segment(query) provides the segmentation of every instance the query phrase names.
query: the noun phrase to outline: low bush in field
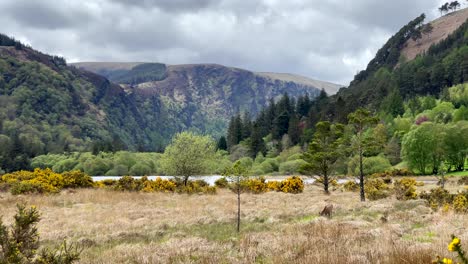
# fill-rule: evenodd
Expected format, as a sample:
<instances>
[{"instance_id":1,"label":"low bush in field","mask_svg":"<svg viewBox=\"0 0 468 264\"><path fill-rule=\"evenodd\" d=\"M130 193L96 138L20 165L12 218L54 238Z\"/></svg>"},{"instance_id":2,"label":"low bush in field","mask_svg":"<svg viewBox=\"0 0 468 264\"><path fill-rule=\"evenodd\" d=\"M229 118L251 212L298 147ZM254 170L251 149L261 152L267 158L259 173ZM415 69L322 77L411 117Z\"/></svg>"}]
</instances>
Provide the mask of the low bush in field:
<instances>
[{"instance_id":1,"label":"low bush in field","mask_svg":"<svg viewBox=\"0 0 468 264\"><path fill-rule=\"evenodd\" d=\"M366 195L369 199L370 200L376 200L385 198L389 196L390 194L390 189L389 185L385 183L383 179L375 178L373 179L368 179L365 183L365 191Z\"/></svg>"},{"instance_id":2,"label":"low bush in field","mask_svg":"<svg viewBox=\"0 0 468 264\"><path fill-rule=\"evenodd\" d=\"M400 200L408 200L415 199L417 198L416 187L416 186L421 185L416 182L416 180L409 178L401 178L403 179L396 180L394 184L394 191L397 199Z\"/></svg>"},{"instance_id":3,"label":"low bush in field","mask_svg":"<svg viewBox=\"0 0 468 264\"><path fill-rule=\"evenodd\" d=\"M354 181L355 180L350 180L343 184L343 187L345 191L354 192L360 191L359 190L359 184Z\"/></svg>"},{"instance_id":4,"label":"low bush in field","mask_svg":"<svg viewBox=\"0 0 468 264\"><path fill-rule=\"evenodd\" d=\"M468 185L468 176L462 176L464 177L460 177L460 179L456 182L460 185Z\"/></svg>"},{"instance_id":5,"label":"low bush in field","mask_svg":"<svg viewBox=\"0 0 468 264\"><path fill-rule=\"evenodd\" d=\"M296 176L292 176L294 177L289 177L281 182L281 186L280 190L283 192L288 193L299 193L303 192L304 186L303 180L300 177Z\"/></svg>"},{"instance_id":6,"label":"low bush in field","mask_svg":"<svg viewBox=\"0 0 468 264\"><path fill-rule=\"evenodd\" d=\"M275 191L289 193L300 193L304 190L304 185L303 181L300 177L296 176L292 176L282 181L274 181L266 182L265 178L262 177L244 180L241 181L241 187L243 191L248 192L254 193L258 194L270 191ZM232 187L235 189L235 186Z\"/></svg>"},{"instance_id":7,"label":"low bush in field","mask_svg":"<svg viewBox=\"0 0 468 264\"><path fill-rule=\"evenodd\" d=\"M144 186L142 190L142 191L147 192L173 192L175 191L177 186L176 186L175 182L168 180L164 180L159 177L158 177L153 181L148 180L144 182Z\"/></svg>"},{"instance_id":8,"label":"low bush in field","mask_svg":"<svg viewBox=\"0 0 468 264\"><path fill-rule=\"evenodd\" d=\"M267 181L267 186L268 190L275 191L281 191L281 185L282 185L280 181L269 181L268 183Z\"/></svg>"},{"instance_id":9,"label":"low bush in field","mask_svg":"<svg viewBox=\"0 0 468 264\"><path fill-rule=\"evenodd\" d=\"M215 182L215 186L219 188L225 188L229 187L229 183L227 179L224 177L222 177L218 179Z\"/></svg>"},{"instance_id":10,"label":"low bush in field","mask_svg":"<svg viewBox=\"0 0 468 264\"><path fill-rule=\"evenodd\" d=\"M88 188L94 186L92 179L90 176L79 171L74 171L61 173L56 173L49 169L40 169L38 168L33 171L19 171L3 175L0 180L5 189L9 189L12 194L37 193L57 193L66 188Z\"/></svg>"},{"instance_id":11,"label":"low bush in field","mask_svg":"<svg viewBox=\"0 0 468 264\"><path fill-rule=\"evenodd\" d=\"M423 192L420 194L420 198L427 200L431 208L435 209L439 208L443 206L447 206L449 207L452 203L454 199L454 195L450 193L446 190L441 187L436 188L432 189L428 192Z\"/></svg>"},{"instance_id":12,"label":"low bush in field","mask_svg":"<svg viewBox=\"0 0 468 264\"><path fill-rule=\"evenodd\" d=\"M0 263L30 263L37 264L54 263L69 264L78 261L82 250L75 244L68 245L65 241L60 248L51 250L43 248L39 251L39 235L37 225L40 219L39 213L35 207L31 207L27 209L22 205L17 205L18 209L17 213L14 217L14 221L10 228L6 226L0 220Z\"/></svg>"},{"instance_id":13,"label":"low bush in field","mask_svg":"<svg viewBox=\"0 0 468 264\"><path fill-rule=\"evenodd\" d=\"M457 212L461 213L465 213L468 212L468 191L465 191L465 192L457 194L454 198L452 205L453 209Z\"/></svg>"},{"instance_id":14,"label":"low bush in field","mask_svg":"<svg viewBox=\"0 0 468 264\"><path fill-rule=\"evenodd\" d=\"M158 177L154 180L149 180L146 176L139 179L134 178L130 176L124 176L114 183L108 186L112 189L118 191L124 191L137 192L141 191L146 192L168 192L187 193L189 194L196 193L216 194L216 187L209 186L207 182L203 180L188 181L186 186L183 181L175 179L162 179Z\"/></svg>"}]
</instances>

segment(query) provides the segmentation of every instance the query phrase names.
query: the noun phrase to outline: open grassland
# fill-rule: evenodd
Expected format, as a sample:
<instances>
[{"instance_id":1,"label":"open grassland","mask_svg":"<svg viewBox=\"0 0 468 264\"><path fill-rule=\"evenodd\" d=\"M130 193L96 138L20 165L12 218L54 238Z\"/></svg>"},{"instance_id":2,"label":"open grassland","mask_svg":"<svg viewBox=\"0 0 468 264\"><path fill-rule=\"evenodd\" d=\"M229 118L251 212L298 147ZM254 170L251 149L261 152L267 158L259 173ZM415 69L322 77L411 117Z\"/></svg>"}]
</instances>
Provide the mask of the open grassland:
<instances>
[{"instance_id":1,"label":"open grassland","mask_svg":"<svg viewBox=\"0 0 468 264\"><path fill-rule=\"evenodd\" d=\"M336 191L327 197L318 186L307 186L302 194L271 192L260 194L242 194L242 232L238 235L235 231L236 195L228 190L220 189L216 195L194 195L159 193L134 193L92 189L65 191L56 195L23 195L15 196L0 192L0 211L4 222L9 223L16 210L15 203L24 203L37 206L42 215L39 227L42 243L47 246L58 245L65 239L82 244L85 248L82 254L80 263L382 263L429 263L438 255L451 256L447 249L451 234L458 234L466 248L468 237L468 215L456 214L452 211L432 211L423 200L398 201L393 197L376 201L361 203L357 193ZM335 210L332 219L319 217L318 212L329 203L334 204ZM459 185L449 182L446 187L452 192L464 189ZM419 188L426 190L436 187L427 185ZM387 222L381 220L382 216L386 216Z\"/></svg>"}]
</instances>

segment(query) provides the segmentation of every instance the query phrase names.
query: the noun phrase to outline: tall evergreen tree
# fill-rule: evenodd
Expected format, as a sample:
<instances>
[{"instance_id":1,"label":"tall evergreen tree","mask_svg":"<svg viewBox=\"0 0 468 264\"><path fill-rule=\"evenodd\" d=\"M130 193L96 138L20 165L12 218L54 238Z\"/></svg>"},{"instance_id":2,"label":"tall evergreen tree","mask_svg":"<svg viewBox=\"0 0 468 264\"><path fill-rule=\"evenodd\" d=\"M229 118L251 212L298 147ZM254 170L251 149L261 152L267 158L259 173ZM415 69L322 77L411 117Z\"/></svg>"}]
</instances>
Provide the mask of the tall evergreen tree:
<instances>
[{"instance_id":1,"label":"tall evergreen tree","mask_svg":"<svg viewBox=\"0 0 468 264\"><path fill-rule=\"evenodd\" d=\"M366 152L372 144L368 139L365 134L366 130L374 125L378 122L377 118L373 116L369 110L361 108L356 111L348 115L348 122L354 129L355 134L352 140L352 148L359 158L360 185L360 195L361 201L365 201L364 180L363 160Z\"/></svg>"},{"instance_id":2,"label":"tall evergreen tree","mask_svg":"<svg viewBox=\"0 0 468 264\"><path fill-rule=\"evenodd\" d=\"M228 149L227 144L226 138L223 136L221 136L218 141L217 145L217 149L220 150L226 150Z\"/></svg>"},{"instance_id":3,"label":"tall evergreen tree","mask_svg":"<svg viewBox=\"0 0 468 264\"><path fill-rule=\"evenodd\" d=\"M289 122L288 131L287 135L288 134L292 144L295 145L299 143L300 141L300 132L299 123L300 121L297 115L293 115L290 119Z\"/></svg>"},{"instance_id":4,"label":"tall evergreen tree","mask_svg":"<svg viewBox=\"0 0 468 264\"><path fill-rule=\"evenodd\" d=\"M266 153L266 148L262 135L261 135L259 126L257 122L255 122L252 128L251 138L250 143L250 148L252 157L255 158L258 153L261 152L264 156Z\"/></svg>"},{"instance_id":5,"label":"tall evergreen tree","mask_svg":"<svg viewBox=\"0 0 468 264\"><path fill-rule=\"evenodd\" d=\"M333 166L338 159L342 154L340 150L342 142L341 138L342 138L344 131L344 126L341 124L332 125L329 121L325 121L317 123L316 128L312 142L309 145L308 151L303 154L303 158L307 163L300 167L301 172L306 175L319 175L324 186L325 193L329 194L329 185L330 177L333 171Z\"/></svg>"},{"instance_id":6,"label":"tall evergreen tree","mask_svg":"<svg viewBox=\"0 0 468 264\"><path fill-rule=\"evenodd\" d=\"M252 124L251 117L249 112L245 112L242 119L242 139L250 138L252 129Z\"/></svg>"}]
</instances>

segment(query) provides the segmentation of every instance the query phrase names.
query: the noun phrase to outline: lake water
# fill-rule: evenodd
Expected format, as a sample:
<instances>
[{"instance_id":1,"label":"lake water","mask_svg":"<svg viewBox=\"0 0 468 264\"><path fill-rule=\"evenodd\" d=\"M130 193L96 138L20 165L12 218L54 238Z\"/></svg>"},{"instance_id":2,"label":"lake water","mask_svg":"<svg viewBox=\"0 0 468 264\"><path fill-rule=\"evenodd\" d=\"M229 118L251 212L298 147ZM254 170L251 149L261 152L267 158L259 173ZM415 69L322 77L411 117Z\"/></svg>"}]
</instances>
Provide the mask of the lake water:
<instances>
[{"instance_id":1,"label":"lake water","mask_svg":"<svg viewBox=\"0 0 468 264\"><path fill-rule=\"evenodd\" d=\"M188 179L191 180L202 180L206 181L209 185L214 186L216 180L220 179L221 178L225 176L217 175L211 175L209 176L192 176ZM123 176L94 176L92 177L93 181L112 180L118 180ZM275 177L266 177L266 182L273 181L280 181L286 179L288 176L281 177L277 176ZM154 180L159 177L162 179L172 179L175 177L171 176L147 176L148 179L153 180ZM311 178L307 178L303 177L304 184L311 184L315 182L315 179ZM337 179L338 183L341 184L345 183L351 179ZM133 178L138 179L142 178L142 176L132 176Z\"/></svg>"}]
</instances>

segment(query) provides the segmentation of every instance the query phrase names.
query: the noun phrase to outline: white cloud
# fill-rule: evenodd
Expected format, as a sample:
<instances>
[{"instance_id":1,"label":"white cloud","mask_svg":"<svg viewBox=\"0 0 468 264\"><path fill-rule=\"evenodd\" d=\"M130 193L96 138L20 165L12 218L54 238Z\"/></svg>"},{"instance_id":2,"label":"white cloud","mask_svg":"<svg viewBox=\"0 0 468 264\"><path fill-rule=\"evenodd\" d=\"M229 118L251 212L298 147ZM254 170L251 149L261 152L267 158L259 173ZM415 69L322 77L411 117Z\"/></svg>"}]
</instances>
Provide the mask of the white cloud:
<instances>
[{"instance_id":1,"label":"white cloud","mask_svg":"<svg viewBox=\"0 0 468 264\"><path fill-rule=\"evenodd\" d=\"M294 73L324 80L347 84L358 70L364 69L368 62L391 35L410 20L424 12L431 18L436 16L440 0L396 0L392 1L378 0L358 0L354 1L332 0L293 0L289 1L271 0L246 1L228 0L217 1L213 0L155 0L133 1L128 0L64 1L59 5L53 0L3 0L0 4L3 15L0 19L4 32L30 44L35 48L51 54L62 54L70 61L156 61L170 64L212 62L259 71L273 71Z\"/></svg>"}]
</instances>

